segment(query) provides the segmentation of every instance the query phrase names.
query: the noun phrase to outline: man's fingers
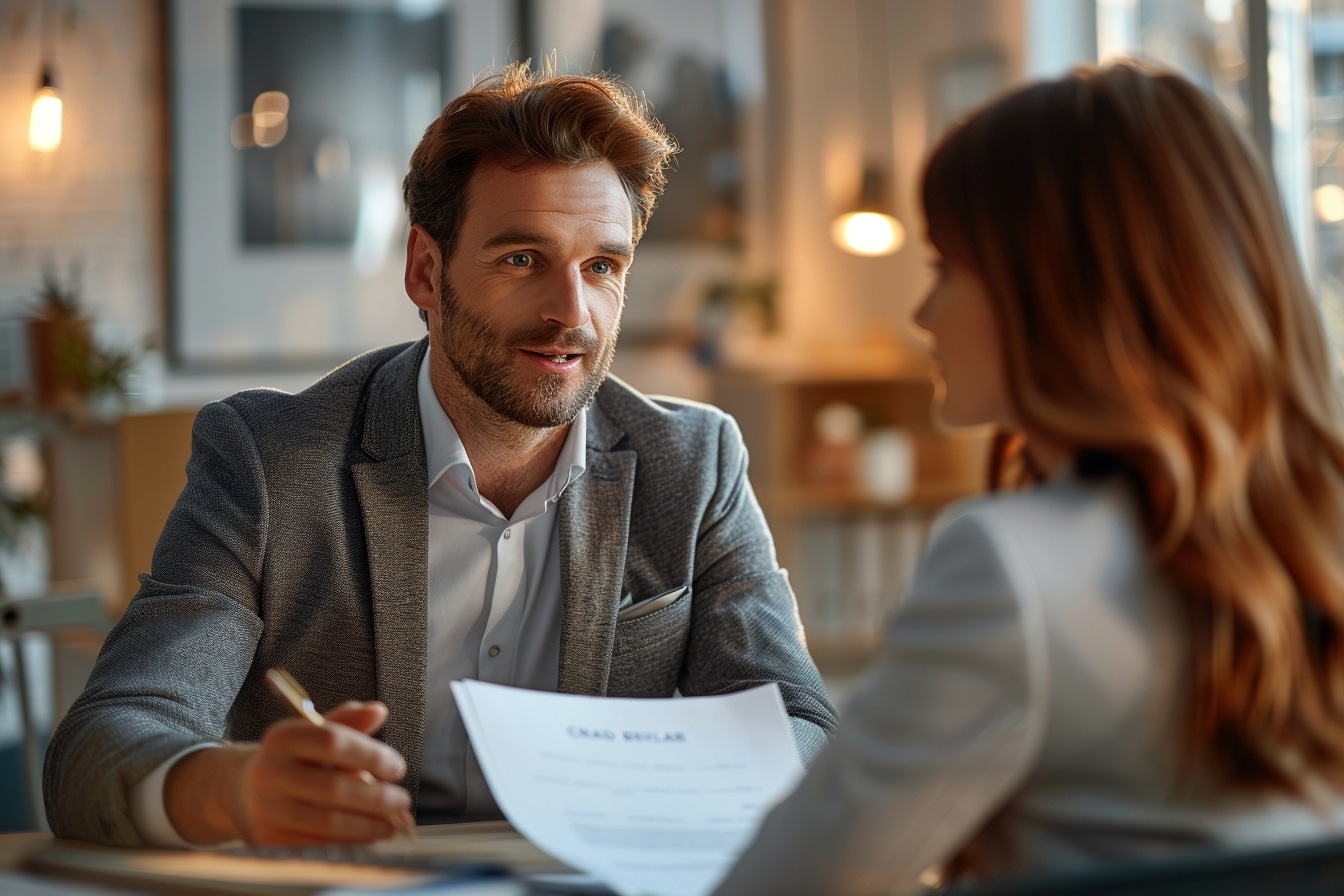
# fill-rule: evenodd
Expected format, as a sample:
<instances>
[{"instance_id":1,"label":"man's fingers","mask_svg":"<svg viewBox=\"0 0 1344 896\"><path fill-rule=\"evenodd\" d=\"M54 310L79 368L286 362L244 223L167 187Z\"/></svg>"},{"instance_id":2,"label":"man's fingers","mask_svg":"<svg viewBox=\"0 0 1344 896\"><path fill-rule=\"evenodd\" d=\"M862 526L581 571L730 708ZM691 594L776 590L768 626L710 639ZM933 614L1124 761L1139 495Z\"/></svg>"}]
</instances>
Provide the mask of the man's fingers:
<instances>
[{"instance_id":1,"label":"man's fingers","mask_svg":"<svg viewBox=\"0 0 1344 896\"><path fill-rule=\"evenodd\" d=\"M324 714L325 718L367 734L374 734L386 720L388 712L386 705L377 701L362 702L348 701Z\"/></svg>"},{"instance_id":2,"label":"man's fingers","mask_svg":"<svg viewBox=\"0 0 1344 896\"><path fill-rule=\"evenodd\" d=\"M389 838L396 832L387 819L334 809L314 806L296 800L278 800L263 806L265 819L264 828L256 832L256 842L260 844L279 845L292 845L339 842L364 843Z\"/></svg>"},{"instance_id":3,"label":"man's fingers","mask_svg":"<svg viewBox=\"0 0 1344 896\"><path fill-rule=\"evenodd\" d=\"M409 794L404 788L368 777L361 772L334 770L297 762L289 764L277 763L259 768L254 782L259 789L314 806L364 814L383 819L410 808L411 802Z\"/></svg>"},{"instance_id":4,"label":"man's fingers","mask_svg":"<svg viewBox=\"0 0 1344 896\"><path fill-rule=\"evenodd\" d=\"M262 741L262 751L269 756L282 756L297 761L349 770L367 770L377 778L386 781L397 781L406 775L406 762L394 749L361 732L338 723L333 723L317 726L298 720L286 720L273 725L265 734Z\"/></svg>"},{"instance_id":5,"label":"man's fingers","mask_svg":"<svg viewBox=\"0 0 1344 896\"><path fill-rule=\"evenodd\" d=\"M329 842L368 842L393 836L395 819L407 816L411 803L409 792L393 783L406 775L406 761L393 749L370 736L386 719L387 708L381 703L348 703L334 709L320 726L301 719L286 719L269 727L248 767L246 793L249 839L255 843L286 844Z\"/></svg>"},{"instance_id":6,"label":"man's fingers","mask_svg":"<svg viewBox=\"0 0 1344 896\"><path fill-rule=\"evenodd\" d=\"M404 761L393 750L363 734L335 723L315 726L305 722L283 722L271 727L248 767L246 783L249 842L283 844L330 842L367 842L385 838L395 833L395 821L408 813L412 798L404 788L380 779L370 772L400 777L404 774Z\"/></svg>"}]
</instances>

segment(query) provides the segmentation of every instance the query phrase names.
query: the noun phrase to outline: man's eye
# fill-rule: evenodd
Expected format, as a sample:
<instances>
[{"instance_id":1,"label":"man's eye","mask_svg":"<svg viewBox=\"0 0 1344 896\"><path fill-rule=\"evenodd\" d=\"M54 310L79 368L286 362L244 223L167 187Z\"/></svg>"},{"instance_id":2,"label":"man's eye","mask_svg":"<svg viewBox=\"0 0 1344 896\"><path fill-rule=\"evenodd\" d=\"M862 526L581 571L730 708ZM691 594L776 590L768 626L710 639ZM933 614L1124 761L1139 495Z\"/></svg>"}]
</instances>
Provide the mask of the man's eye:
<instances>
[{"instance_id":1,"label":"man's eye","mask_svg":"<svg viewBox=\"0 0 1344 896\"><path fill-rule=\"evenodd\" d=\"M614 267L610 262L602 261L597 261L592 266L592 270L599 275L606 275L614 272Z\"/></svg>"},{"instance_id":2,"label":"man's eye","mask_svg":"<svg viewBox=\"0 0 1344 896\"><path fill-rule=\"evenodd\" d=\"M531 256L525 253L516 253L508 256L507 262L511 265L519 267L528 267L532 264L532 260Z\"/></svg>"}]
</instances>

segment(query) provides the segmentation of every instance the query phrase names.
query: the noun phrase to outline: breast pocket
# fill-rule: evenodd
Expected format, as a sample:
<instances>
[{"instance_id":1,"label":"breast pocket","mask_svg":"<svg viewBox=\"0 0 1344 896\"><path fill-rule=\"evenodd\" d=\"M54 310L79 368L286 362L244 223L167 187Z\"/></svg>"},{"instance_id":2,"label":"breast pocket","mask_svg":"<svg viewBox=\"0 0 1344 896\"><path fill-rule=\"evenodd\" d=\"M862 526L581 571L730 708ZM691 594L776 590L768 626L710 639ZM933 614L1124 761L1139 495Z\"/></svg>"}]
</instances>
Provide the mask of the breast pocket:
<instances>
[{"instance_id":1,"label":"breast pocket","mask_svg":"<svg viewBox=\"0 0 1344 896\"><path fill-rule=\"evenodd\" d=\"M642 601L633 602L618 614L607 692L608 696L652 697L670 697L676 688L684 659L691 623L691 588L686 585Z\"/></svg>"}]
</instances>

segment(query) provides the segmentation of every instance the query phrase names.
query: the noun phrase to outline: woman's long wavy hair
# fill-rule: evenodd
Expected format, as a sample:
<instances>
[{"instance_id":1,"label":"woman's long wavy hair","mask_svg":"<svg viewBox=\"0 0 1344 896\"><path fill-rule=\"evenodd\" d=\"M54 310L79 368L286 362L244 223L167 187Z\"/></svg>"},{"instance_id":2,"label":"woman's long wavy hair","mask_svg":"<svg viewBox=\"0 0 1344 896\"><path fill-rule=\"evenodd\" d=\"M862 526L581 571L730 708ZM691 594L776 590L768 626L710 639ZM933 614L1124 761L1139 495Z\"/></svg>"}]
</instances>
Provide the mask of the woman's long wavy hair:
<instances>
[{"instance_id":1,"label":"woman's long wavy hair","mask_svg":"<svg viewBox=\"0 0 1344 896\"><path fill-rule=\"evenodd\" d=\"M1023 432L1072 451L1080 472L1120 473L1135 485L1158 563L1183 595L1194 641L1187 727L1189 759L1210 760L1235 784L1308 792L1321 782L1344 789L1344 428L1319 321L1272 180L1250 143L1217 102L1177 75L1126 62L1025 88L980 111L944 138L927 165L922 190L929 239L947 261L967 265L986 285L1000 322L1009 392Z\"/></svg>"}]
</instances>

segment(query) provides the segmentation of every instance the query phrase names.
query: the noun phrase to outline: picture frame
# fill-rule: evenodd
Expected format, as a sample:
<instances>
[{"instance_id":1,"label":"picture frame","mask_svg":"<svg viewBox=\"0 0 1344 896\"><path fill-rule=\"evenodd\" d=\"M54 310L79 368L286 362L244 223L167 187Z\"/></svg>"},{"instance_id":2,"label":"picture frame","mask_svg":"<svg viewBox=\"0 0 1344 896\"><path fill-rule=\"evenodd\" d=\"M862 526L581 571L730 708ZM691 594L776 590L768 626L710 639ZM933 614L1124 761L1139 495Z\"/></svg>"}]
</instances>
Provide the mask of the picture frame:
<instances>
[{"instance_id":1,"label":"picture frame","mask_svg":"<svg viewBox=\"0 0 1344 896\"><path fill-rule=\"evenodd\" d=\"M758 167L723 142L743 133L760 114L765 88L760 0L692 0L689 6L664 7L641 0L591 2L594 26L575 47L573 5L532 0L530 5L491 0L167 0L170 159L169 293L165 329L169 364L177 371L221 372L329 367L368 348L421 337L425 329L403 288L405 226L399 186L414 142L407 138L384 158L384 217L397 222L376 265L357 266L347 214L343 232L326 215L315 233L282 239L247 228L247 211L241 198L249 158L274 150L233 145L233 125L255 98L241 96L248 75L239 68L240 16L249 11L393 16L406 9L445 16L442 102L466 89L478 74L530 56L538 66L548 54L562 71L602 69L601 34L620 22L634 23L649 41L629 71L616 71L661 114L677 115L676 71L730 84L736 103L703 139L688 140L631 273L623 343L629 351L694 330L705 292L712 284L732 277L741 259L743 171ZM732 215L706 178L731 183ZM316 171L320 139L306 152L306 167ZM529 18L531 41L518 33ZM417 127L395 129L418 137Z\"/></svg>"},{"instance_id":2,"label":"picture frame","mask_svg":"<svg viewBox=\"0 0 1344 896\"><path fill-rule=\"evenodd\" d=\"M169 362L178 370L225 371L329 366L366 349L423 336L425 326L403 292L406 223L399 190L411 149L447 99L469 86L474 72L500 60L513 37L513 19L490 0L399 0L168 0L166 11L170 158L169 293L166 327ZM276 144L258 145L261 117L277 111L256 107L261 94L274 91L287 97L287 130ZM408 37L435 58L432 68L404 52ZM327 189L320 179L334 170L342 189Z\"/></svg>"}]
</instances>

